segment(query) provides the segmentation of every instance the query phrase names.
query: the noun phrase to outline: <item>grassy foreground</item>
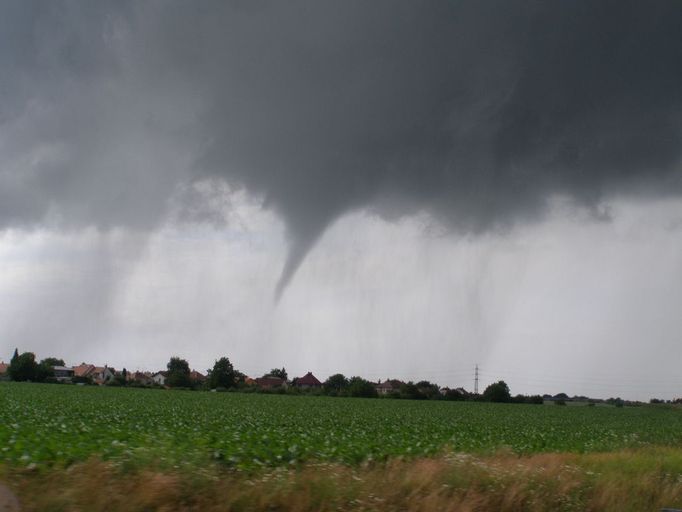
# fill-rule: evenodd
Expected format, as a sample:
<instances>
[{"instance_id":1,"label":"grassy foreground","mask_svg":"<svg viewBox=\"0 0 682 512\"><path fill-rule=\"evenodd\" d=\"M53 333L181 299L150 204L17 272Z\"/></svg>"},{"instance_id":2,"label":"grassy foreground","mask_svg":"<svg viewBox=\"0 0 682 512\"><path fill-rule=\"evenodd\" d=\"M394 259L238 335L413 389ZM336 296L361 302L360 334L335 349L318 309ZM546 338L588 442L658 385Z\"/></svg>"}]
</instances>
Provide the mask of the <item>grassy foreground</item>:
<instances>
[{"instance_id":1,"label":"grassy foreground","mask_svg":"<svg viewBox=\"0 0 682 512\"><path fill-rule=\"evenodd\" d=\"M671 407L572 407L280 396L0 383L0 478L19 498L23 511L296 511L428 511L657 510L664 507L682 508L682 409Z\"/></svg>"},{"instance_id":2,"label":"grassy foreground","mask_svg":"<svg viewBox=\"0 0 682 512\"><path fill-rule=\"evenodd\" d=\"M109 463L93 460L58 471L31 471L5 468L0 478L9 484L18 497L24 511L106 511L110 512L177 511L433 511L635 511L658 510L664 507L682 507L682 449L651 448L602 454L542 454L523 456L507 453L485 456L455 454L426 459L397 460L354 467L335 464L310 464L296 469L272 468L249 474L212 468L197 472L145 470L123 471Z\"/></svg>"},{"instance_id":3,"label":"grassy foreground","mask_svg":"<svg viewBox=\"0 0 682 512\"><path fill-rule=\"evenodd\" d=\"M168 467L201 468L216 462L226 468L248 471L264 467L291 467L312 462L358 464L400 457L431 457L447 452L487 454L503 449L519 454L555 452L602 452L651 446L682 447L682 409L669 407L565 407L533 405L366 399L195 392L9 383L0 383L0 463L26 467L66 467L95 457L128 466L164 465Z\"/></svg>"}]
</instances>

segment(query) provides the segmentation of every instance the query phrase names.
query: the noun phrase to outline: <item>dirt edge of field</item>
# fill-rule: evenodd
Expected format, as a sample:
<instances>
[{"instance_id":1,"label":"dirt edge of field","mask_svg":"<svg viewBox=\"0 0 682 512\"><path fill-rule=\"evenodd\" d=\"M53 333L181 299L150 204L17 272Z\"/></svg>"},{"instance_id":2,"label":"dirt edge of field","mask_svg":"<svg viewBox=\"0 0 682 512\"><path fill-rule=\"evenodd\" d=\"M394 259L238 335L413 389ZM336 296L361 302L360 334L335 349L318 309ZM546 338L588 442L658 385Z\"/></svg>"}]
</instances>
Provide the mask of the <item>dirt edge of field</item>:
<instances>
[{"instance_id":1,"label":"dirt edge of field","mask_svg":"<svg viewBox=\"0 0 682 512\"><path fill-rule=\"evenodd\" d=\"M14 494L9 488L4 485L0 483L0 512L19 512L20 509L18 500Z\"/></svg>"},{"instance_id":2,"label":"dirt edge of field","mask_svg":"<svg viewBox=\"0 0 682 512\"><path fill-rule=\"evenodd\" d=\"M410 460L393 460L386 463L354 467L332 464L310 464L294 469L274 469L245 474L212 467L194 471L176 470L123 469L112 463L95 460L73 465L67 469L34 471L1 468L0 477L18 497L23 511L186 511L430 511L529 511L584 510L591 511L658 510L664 507L682 507L682 448L651 448L600 454L545 454L522 456L501 452L491 456L475 456L464 454L447 454L437 458Z\"/></svg>"}]
</instances>

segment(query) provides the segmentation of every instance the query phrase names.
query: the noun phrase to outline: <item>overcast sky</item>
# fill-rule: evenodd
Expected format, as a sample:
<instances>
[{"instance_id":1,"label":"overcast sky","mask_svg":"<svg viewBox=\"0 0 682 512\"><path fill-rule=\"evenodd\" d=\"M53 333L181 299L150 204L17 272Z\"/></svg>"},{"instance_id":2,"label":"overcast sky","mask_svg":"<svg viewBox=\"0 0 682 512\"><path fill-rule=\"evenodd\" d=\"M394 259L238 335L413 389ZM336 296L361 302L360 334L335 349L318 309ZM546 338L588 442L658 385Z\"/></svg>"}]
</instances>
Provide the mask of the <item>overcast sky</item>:
<instances>
[{"instance_id":1,"label":"overcast sky","mask_svg":"<svg viewBox=\"0 0 682 512\"><path fill-rule=\"evenodd\" d=\"M566 393L646 399L682 397L682 123L682 11L675 2L594 1L563 3L497 1L109 2L20 0L0 4L0 359L8 360L15 347L47 356L134 369L161 370L171 355L181 355L202 372L224 354L250 376L284 365L293 376L311 370L322 379L337 371L374 380L395 377L472 388L474 364L481 366L481 387L502 377L515 393Z\"/></svg>"}]
</instances>

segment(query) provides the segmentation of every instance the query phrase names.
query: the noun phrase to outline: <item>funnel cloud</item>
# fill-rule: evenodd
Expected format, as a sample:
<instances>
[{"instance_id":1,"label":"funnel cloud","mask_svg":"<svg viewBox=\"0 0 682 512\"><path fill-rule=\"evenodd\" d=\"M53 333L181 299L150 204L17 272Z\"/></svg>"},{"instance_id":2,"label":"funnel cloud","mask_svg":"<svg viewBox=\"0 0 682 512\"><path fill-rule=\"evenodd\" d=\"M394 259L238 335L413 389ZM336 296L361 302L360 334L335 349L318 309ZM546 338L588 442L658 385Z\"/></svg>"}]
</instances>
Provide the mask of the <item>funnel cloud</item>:
<instances>
[{"instance_id":1,"label":"funnel cloud","mask_svg":"<svg viewBox=\"0 0 682 512\"><path fill-rule=\"evenodd\" d=\"M332 222L349 211L368 210L388 220L427 211L456 233L481 233L541 219L553 197L562 196L599 214L602 198L609 194L678 195L682 181L680 162L682 107L682 12L676 2L589 1L564 3L492 1L422 2L385 1L203 2L34 2L23 0L3 3L0 19L0 126L0 228L40 226L152 229L164 220L169 202L188 184L218 179L263 198L263 205L284 220L290 247L275 294L279 298L311 249Z\"/></svg>"}]
</instances>

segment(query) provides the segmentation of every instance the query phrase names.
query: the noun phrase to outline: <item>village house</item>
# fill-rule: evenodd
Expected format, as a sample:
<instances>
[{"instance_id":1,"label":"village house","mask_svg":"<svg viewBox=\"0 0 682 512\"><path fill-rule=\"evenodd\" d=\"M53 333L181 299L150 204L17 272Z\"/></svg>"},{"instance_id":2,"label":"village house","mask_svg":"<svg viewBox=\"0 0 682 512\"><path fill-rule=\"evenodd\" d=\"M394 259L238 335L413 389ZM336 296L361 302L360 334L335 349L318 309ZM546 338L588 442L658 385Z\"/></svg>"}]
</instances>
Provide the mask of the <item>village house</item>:
<instances>
[{"instance_id":1,"label":"village house","mask_svg":"<svg viewBox=\"0 0 682 512\"><path fill-rule=\"evenodd\" d=\"M394 392L398 392L400 390L400 386L403 384L401 381L393 379L388 379L383 382L378 383L375 387L376 390L379 395L388 395Z\"/></svg>"},{"instance_id":2,"label":"village house","mask_svg":"<svg viewBox=\"0 0 682 512\"><path fill-rule=\"evenodd\" d=\"M140 372L139 371L129 374L128 379L131 381L139 383L143 385L150 385L154 382L152 378L152 374L149 372Z\"/></svg>"},{"instance_id":3,"label":"village house","mask_svg":"<svg viewBox=\"0 0 682 512\"><path fill-rule=\"evenodd\" d=\"M114 379L116 375L116 370L105 365L104 367L95 367L90 375L93 380L96 384L102 385Z\"/></svg>"},{"instance_id":4,"label":"village house","mask_svg":"<svg viewBox=\"0 0 682 512\"><path fill-rule=\"evenodd\" d=\"M74 374L72 376L82 378L87 378L92 371L95 367L93 365L82 363L81 364L73 368Z\"/></svg>"},{"instance_id":5,"label":"village house","mask_svg":"<svg viewBox=\"0 0 682 512\"><path fill-rule=\"evenodd\" d=\"M303 389L318 388L322 387L322 383L310 372L309 372L304 376L293 380L293 385L299 388Z\"/></svg>"},{"instance_id":6,"label":"village house","mask_svg":"<svg viewBox=\"0 0 682 512\"><path fill-rule=\"evenodd\" d=\"M82 364L73 368L73 377L84 378L91 379L94 383L102 385L114 379L116 374L115 369L109 367L105 365L104 367L97 367L91 364L81 363Z\"/></svg>"},{"instance_id":7,"label":"village house","mask_svg":"<svg viewBox=\"0 0 682 512\"><path fill-rule=\"evenodd\" d=\"M72 367L60 366L54 366L53 368L54 376L57 381L62 382L70 381L74 374L74 370Z\"/></svg>"},{"instance_id":8,"label":"village house","mask_svg":"<svg viewBox=\"0 0 682 512\"><path fill-rule=\"evenodd\" d=\"M2 361L0 361L0 377L2 377L6 375L8 371L9 365L5 363Z\"/></svg>"},{"instance_id":9,"label":"village house","mask_svg":"<svg viewBox=\"0 0 682 512\"><path fill-rule=\"evenodd\" d=\"M271 389L281 387L286 387L286 381L278 377L267 376L258 378L255 379L255 383L262 389Z\"/></svg>"},{"instance_id":10,"label":"village house","mask_svg":"<svg viewBox=\"0 0 682 512\"><path fill-rule=\"evenodd\" d=\"M201 383L205 382L207 379L207 377L201 373L193 369L190 373L190 379L192 382Z\"/></svg>"},{"instance_id":11,"label":"village house","mask_svg":"<svg viewBox=\"0 0 682 512\"><path fill-rule=\"evenodd\" d=\"M165 386L166 381L168 373L167 371L160 371L153 375L152 378L153 383L157 384L158 385Z\"/></svg>"}]
</instances>

